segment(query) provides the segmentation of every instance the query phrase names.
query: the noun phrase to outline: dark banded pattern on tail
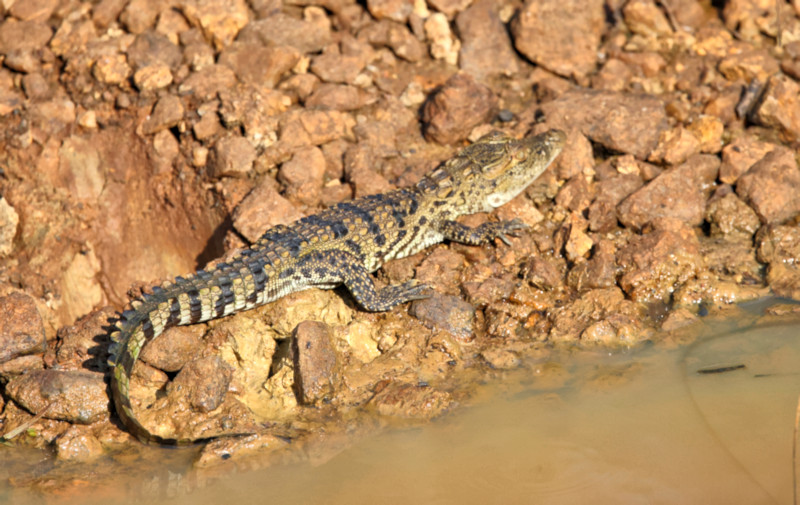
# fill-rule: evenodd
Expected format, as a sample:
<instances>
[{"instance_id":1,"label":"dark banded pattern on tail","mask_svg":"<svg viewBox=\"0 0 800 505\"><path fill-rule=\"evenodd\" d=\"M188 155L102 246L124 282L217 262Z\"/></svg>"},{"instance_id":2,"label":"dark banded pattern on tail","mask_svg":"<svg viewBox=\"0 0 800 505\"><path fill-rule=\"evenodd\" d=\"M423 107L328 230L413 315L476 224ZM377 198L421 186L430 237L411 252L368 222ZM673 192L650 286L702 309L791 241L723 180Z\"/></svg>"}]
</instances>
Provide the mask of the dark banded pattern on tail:
<instances>
[{"instance_id":1,"label":"dark banded pattern on tail","mask_svg":"<svg viewBox=\"0 0 800 505\"><path fill-rule=\"evenodd\" d=\"M165 443L182 442L151 434L138 420L134 413L129 394L130 380L134 366L142 350L147 343L157 338L169 327L203 322L228 315L241 310L247 310L277 298L269 296L269 273L265 270L263 261L257 260L251 261L244 255L231 262L218 265L212 272L200 271L186 278L179 277L173 282L154 287L151 293L143 295L142 299L133 302L132 309L123 312L112 335L112 344L110 350L114 385L112 389L115 405L119 414L141 440Z\"/></svg>"}]
</instances>

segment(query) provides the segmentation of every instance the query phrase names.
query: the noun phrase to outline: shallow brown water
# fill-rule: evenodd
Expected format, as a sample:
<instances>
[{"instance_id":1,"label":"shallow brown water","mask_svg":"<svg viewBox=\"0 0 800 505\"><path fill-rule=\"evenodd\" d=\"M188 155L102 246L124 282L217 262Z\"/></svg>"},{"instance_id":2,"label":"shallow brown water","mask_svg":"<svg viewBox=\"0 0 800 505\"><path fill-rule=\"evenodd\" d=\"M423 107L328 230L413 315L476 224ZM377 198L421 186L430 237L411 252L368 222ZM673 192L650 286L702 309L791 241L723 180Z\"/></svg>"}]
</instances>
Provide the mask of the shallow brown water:
<instances>
[{"instance_id":1,"label":"shallow brown water","mask_svg":"<svg viewBox=\"0 0 800 505\"><path fill-rule=\"evenodd\" d=\"M366 439L324 463L284 465L223 477L203 488L156 502L174 504L236 503L329 504L615 503L792 504L792 437L800 385L800 327L789 325L740 330L702 339L691 346L671 349L656 346L634 352L611 354L579 352L512 373L482 389L475 403L424 427L399 429ZM724 373L702 374L698 370L718 370L736 368Z\"/></svg>"}]
</instances>

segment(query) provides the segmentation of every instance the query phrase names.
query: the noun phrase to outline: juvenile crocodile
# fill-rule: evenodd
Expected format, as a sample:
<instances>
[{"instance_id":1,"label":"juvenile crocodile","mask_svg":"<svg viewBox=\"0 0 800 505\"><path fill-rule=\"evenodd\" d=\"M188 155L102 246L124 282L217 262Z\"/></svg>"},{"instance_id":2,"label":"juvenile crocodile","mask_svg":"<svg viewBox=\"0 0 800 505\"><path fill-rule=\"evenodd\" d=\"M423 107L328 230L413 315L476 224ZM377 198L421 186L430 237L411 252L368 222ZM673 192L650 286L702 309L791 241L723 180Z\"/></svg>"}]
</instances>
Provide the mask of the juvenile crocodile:
<instances>
[{"instance_id":1,"label":"juvenile crocodile","mask_svg":"<svg viewBox=\"0 0 800 505\"><path fill-rule=\"evenodd\" d=\"M173 442L150 433L137 419L128 393L132 370L142 348L169 327L196 323L222 317L273 301L290 293L314 287L328 289L344 284L359 305L367 311L386 311L399 304L429 296L427 286L413 281L376 290L371 274L387 261L408 256L444 240L474 245L489 243L497 238L510 245L508 235L514 235L526 226L518 220L489 222L472 229L455 221L459 216L491 210L504 204L518 194L542 173L563 148L566 135L557 129L518 141L497 131L485 136L427 175L413 187L340 203L318 214L303 218L288 226L280 225L270 229L254 244L229 261L154 288L123 313L112 336L111 363L113 367L112 392L118 414L129 429L142 440Z\"/></svg>"}]
</instances>

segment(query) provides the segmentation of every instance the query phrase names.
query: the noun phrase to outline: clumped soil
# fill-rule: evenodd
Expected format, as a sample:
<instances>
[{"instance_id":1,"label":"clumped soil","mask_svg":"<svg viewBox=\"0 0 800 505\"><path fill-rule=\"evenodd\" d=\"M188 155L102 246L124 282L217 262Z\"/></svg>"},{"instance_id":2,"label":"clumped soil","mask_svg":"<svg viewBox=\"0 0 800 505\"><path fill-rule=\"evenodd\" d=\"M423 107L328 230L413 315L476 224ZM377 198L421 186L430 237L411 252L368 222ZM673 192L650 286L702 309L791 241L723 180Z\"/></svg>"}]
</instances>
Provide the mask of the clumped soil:
<instances>
[{"instance_id":1,"label":"clumped soil","mask_svg":"<svg viewBox=\"0 0 800 505\"><path fill-rule=\"evenodd\" d=\"M800 2L661 0L427 0L250 0L20 0L0 5L0 195L0 433L22 432L2 449L4 461L14 462L22 445L53 454L46 466L10 463L8 485L48 493L124 493L141 490L146 468L164 453L135 441L120 425L109 403L107 351L114 314L150 285L201 267L256 240L264 231L344 200L411 185L459 148L496 128L520 136L558 127L568 132L568 144L554 165L517 199L490 215L469 216L465 224L518 217L532 228L506 246L437 245L412 257L389 263L376 276L381 285L418 279L433 286L436 295L378 315L359 311L345 290L302 292L256 310L206 324L173 329L147 347L134 373L132 396L145 426L165 437L206 438L232 433L251 433L245 437L222 437L192 450L195 471L220 476L234 467L306 459L321 461L387 424L424 422L469 402L474 385L517 367L531 367L533 380L547 380L547 355L554 346L618 349L643 344L676 345L689 340L707 315L724 317L736 312L735 303L772 294L800 301L800 171L795 150L800 133ZM798 311L785 305L769 317L796 317Z\"/></svg>"}]
</instances>

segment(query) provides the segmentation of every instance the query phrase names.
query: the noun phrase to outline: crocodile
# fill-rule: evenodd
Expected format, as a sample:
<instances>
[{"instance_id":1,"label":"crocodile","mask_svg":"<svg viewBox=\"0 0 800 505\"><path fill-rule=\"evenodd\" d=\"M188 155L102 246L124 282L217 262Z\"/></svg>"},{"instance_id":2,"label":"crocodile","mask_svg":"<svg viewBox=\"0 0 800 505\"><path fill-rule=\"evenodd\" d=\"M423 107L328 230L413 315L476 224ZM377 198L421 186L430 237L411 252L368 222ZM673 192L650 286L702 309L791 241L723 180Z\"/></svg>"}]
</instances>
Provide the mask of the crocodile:
<instances>
[{"instance_id":1,"label":"crocodile","mask_svg":"<svg viewBox=\"0 0 800 505\"><path fill-rule=\"evenodd\" d=\"M274 301L290 293L312 288L330 289L343 284L361 308L367 311L386 311L403 302L430 297L430 288L416 280L376 289L371 274L387 261L409 256L444 240L473 245L486 244L498 239L510 246L509 236L514 236L527 227L520 220L490 221L476 227L468 227L456 221L459 216L489 211L506 203L522 191L543 172L562 150L566 136L558 129L518 140L500 132L492 132L467 147L426 175L414 186L339 203L317 214L305 217L289 225L278 225L268 230L254 243L229 260L152 288L120 315L111 336L109 364L112 368L111 389L117 413L126 427L140 440L164 443L180 443L189 441L169 439L153 434L136 418L129 391L133 368L144 346L170 327L208 321Z\"/></svg>"}]
</instances>

